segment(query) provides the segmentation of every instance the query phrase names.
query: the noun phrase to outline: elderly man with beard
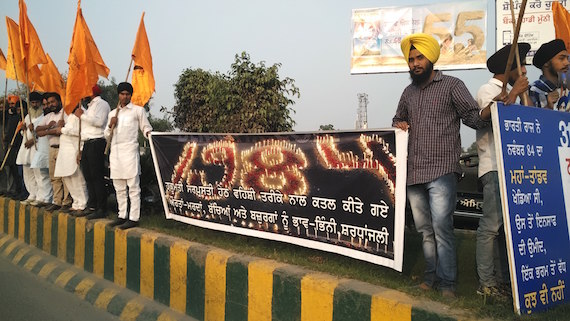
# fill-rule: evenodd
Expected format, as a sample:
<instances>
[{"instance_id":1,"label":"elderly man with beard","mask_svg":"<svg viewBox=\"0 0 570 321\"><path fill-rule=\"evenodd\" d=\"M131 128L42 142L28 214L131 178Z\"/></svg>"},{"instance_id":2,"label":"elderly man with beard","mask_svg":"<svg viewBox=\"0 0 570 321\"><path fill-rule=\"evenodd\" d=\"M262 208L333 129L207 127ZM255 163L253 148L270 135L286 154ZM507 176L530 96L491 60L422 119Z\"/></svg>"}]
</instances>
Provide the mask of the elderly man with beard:
<instances>
[{"instance_id":1,"label":"elderly man with beard","mask_svg":"<svg viewBox=\"0 0 570 321\"><path fill-rule=\"evenodd\" d=\"M533 65L543 72L539 79L532 83L530 90L530 96L535 107L538 107L564 111L570 110L567 86L565 79L570 63L568 59L568 53L563 40L556 39L541 45L533 57Z\"/></svg>"},{"instance_id":2,"label":"elderly man with beard","mask_svg":"<svg viewBox=\"0 0 570 321\"><path fill-rule=\"evenodd\" d=\"M401 48L408 65L412 83L403 91L392 125L397 128L409 132L407 170L407 194L417 231L423 235L422 246L426 263L424 281L418 287L423 290L438 289L445 298L455 298L457 269L455 237L453 229L453 215L456 203L457 176L460 172L459 159L461 151L460 126L461 119L468 126L474 128L482 128L489 125L489 121L481 118L478 105L462 81L433 69L433 65L439 59L440 49L437 40L430 35L420 33L405 37L401 43Z\"/></svg>"},{"instance_id":3,"label":"elderly man with beard","mask_svg":"<svg viewBox=\"0 0 570 321\"><path fill-rule=\"evenodd\" d=\"M35 154L37 147L35 143L34 121L35 123L39 117L43 117L43 110L41 107L42 95L35 91L29 94L30 103L30 107L27 115L25 116L24 123L21 130L21 134L25 140L20 146L16 159L16 164L22 166L23 178L25 186L29 194L27 199L22 201L25 205L36 201L38 188L34 172L31 168L31 162Z\"/></svg>"},{"instance_id":4,"label":"elderly man with beard","mask_svg":"<svg viewBox=\"0 0 570 321\"><path fill-rule=\"evenodd\" d=\"M51 92L46 94L49 111L37 128L36 132L39 137L47 136L50 147L49 154L49 169L50 177L53 189L53 204L45 208L47 211L52 211L60 209L65 210L70 210L72 201L68 189L65 185L62 178L55 176L55 167L59 152L60 142L60 135L58 128L64 126L65 122L65 113L62 108L62 104L60 94L53 92Z\"/></svg>"}]
</instances>

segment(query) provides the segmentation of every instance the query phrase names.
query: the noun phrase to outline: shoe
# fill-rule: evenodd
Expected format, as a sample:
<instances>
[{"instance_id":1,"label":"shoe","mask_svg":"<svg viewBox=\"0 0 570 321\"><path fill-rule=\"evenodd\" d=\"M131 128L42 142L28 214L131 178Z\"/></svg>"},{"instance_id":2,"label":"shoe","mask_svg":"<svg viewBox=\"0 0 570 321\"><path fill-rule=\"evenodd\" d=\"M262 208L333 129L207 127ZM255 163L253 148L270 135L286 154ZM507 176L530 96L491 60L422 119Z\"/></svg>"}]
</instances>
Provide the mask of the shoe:
<instances>
[{"instance_id":1,"label":"shoe","mask_svg":"<svg viewBox=\"0 0 570 321\"><path fill-rule=\"evenodd\" d=\"M429 291L433 289L432 286L431 286L427 283L425 282L423 282L417 286L418 289L422 291L426 291L425 292Z\"/></svg>"},{"instance_id":2,"label":"shoe","mask_svg":"<svg viewBox=\"0 0 570 321\"><path fill-rule=\"evenodd\" d=\"M30 204L34 201L27 199L23 199L25 200L21 200L20 203L21 204L28 205L32 205Z\"/></svg>"},{"instance_id":3,"label":"shoe","mask_svg":"<svg viewBox=\"0 0 570 321\"><path fill-rule=\"evenodd\" d=\"M56 204L52 204L48 206L44 209L47 211L55 211L60 209L61 207L61 206Z\"/></svg>"},{"instance_id":4,"label":"shoe","mask_svg":"<svg viewBox=\"0 0 570 321\"><path fill-rule=\"evenodd\" d=\"M457 296L454 290L448 289L442 289L441 292L442 297L446 299L454 300L457 299Z\"/></svg>"},{"instance_id":5,"label":"shoe","mask_svg":"<svg viewBox=\"0 0 570 321\"><path fill-rule=\"evenodd\" d=\"M35 200L31 201L28 203L28 204L32 206L36 206L37 207L40 203L39 201Z\"/></svg>"},{"instance_id":6,"label":"shoe","mask_svg":"<svg viewBox=\"0 0 570 321\"><path fill-rule=\"evenodd\" d=\"M121 225L127 222L127 221L128 220L119 218L115 220L109 224L109 227L114 227L120 225Z\"/></svg>"},{"instance_id":7,"label":"shoe","mask_svg":"<svg viewBox=\"0 0 570 321\"><path fill-rule=\"evenodd\" d=\"M121 230L125 230L133 227L137 227L138 225L138 221L133 221L129 220L124 223L121 225L117 227L121 229Z\"/></svg>"},{"instance_id":8,"label":"shoe","mask_svg":"<svg viewBox=\"0 0 570 321\"><path fill-rule=\"evenodd\" d=\"M476 293L479 295L484 297L485 299L489 297L492 298L500 300L508 300L509 296L505 295L497 286L489 286L489 287L481 285L477 290Z\"/></svg>"},{"instance_id":9,"label":"shoe","mask_svg":"<svg viewBox=\"0 0 570 321\"><path fill-rule=\"evenodd\" d=\"M95 219L106 218L106 213L98 210L86 216L88 220L89 219Z\"/></svg>"},{"instance_id":10,"label":"shoe","mask_svg":"<svg viewBox=\"0 0 570 321\"><path fill-rule=\"evenodd\" d=\"M94 211L91 210L86 208L87 209L82 210L78 210L74 215L76 217L84 217L89 215L93 213Z\"/></svg>"},{"instance_id":11,"label":"shoe","mask_svg":"<svg viewBox=\"0 0 570 321\"><path fill-rule=\"evenodd\" d=\"M71 205L63 205L60 209L61 212L69 213L72 209Z\"/></svg>"}]
</instances>

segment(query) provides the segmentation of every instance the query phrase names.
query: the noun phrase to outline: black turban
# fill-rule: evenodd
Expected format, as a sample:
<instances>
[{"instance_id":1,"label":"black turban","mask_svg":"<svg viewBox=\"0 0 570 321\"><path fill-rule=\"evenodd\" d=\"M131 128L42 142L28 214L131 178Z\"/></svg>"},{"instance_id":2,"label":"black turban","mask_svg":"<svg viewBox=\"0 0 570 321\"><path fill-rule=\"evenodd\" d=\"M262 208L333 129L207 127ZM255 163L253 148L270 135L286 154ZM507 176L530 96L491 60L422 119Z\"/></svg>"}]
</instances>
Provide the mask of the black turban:
<instances>
[{"instance_id":1,"label":"black turban","mask_svg":"<svg viewBox=\"0 0 570 321\"><path fill-rule=\"evenodd\" d=\"M547 43L542 44L535 54L533 60L533 65L541 70L545 63L546 63L555 56L562 51L566 50L566 48L563 40L559 39L555 39Z\"/></svg>"},{"instance_id":2,"label":"black turban","mask_svg":"<svg viewBox=\"0 0 570 321\"><path fill-rule=\"evenodd\" d=\"M127 82L123 82L119 83L117 88L117 92L120 93L123 91L128 91L132 96L133 90L133 88L131 84Z\"/></svg>"},{"instance_id":3,"label":"black turban","mask_svg":"<svg viewBox=\"0 0 570 321\"><path fill-rule=\"evenodd\" d=\"M34 91L29 94L30 101L42 101L42 94L36 91Z\"/></svg>"},{"instance_id":4,"label":"black turban","mask_svg":"<svg viewBox=\"0 0 570 321\"><path fill-rule=\"evenodd\" d=\"M504 74L506 67L508 58L512 45L508 44L493 54L487 61L487 66L488 70L494 74ZM518 43L518 48L520 59L521 66L525 64L527 54L530 49L530 43ZM516 56L510 70L517 68Z\"/></svg>"}]
</instances>

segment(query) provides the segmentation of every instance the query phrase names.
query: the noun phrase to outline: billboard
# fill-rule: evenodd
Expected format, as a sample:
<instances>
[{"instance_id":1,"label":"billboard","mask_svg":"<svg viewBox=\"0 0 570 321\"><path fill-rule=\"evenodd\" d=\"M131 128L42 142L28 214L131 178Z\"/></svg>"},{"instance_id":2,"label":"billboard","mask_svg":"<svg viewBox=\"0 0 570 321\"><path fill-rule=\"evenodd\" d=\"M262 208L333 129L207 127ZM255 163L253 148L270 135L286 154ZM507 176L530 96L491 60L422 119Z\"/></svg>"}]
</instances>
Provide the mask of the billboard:
<instances>
[{"instance_id":1,"label":"billboard","mask_svg":"<svg viewBox=\"0 0 570 321\"><path fill-rule=\"evenodd\" d=\"M284 242L335 253L390 267L402 271L407 147L407 133L393 129L344 132L241 134L152 133L150 140L152 153L167 218L206 228Z\"/></svg>"}]
</instances>

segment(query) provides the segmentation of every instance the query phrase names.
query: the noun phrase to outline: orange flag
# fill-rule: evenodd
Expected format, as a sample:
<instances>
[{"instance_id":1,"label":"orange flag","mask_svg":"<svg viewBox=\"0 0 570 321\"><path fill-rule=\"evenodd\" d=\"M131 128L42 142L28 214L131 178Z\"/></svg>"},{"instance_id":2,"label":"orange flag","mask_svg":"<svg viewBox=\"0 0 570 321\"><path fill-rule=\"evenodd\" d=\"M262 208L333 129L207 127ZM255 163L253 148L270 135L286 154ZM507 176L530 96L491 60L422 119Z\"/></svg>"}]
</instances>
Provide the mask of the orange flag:
<instances>
[{"instance_id":1,"label":"orange flag","mask_svg":"<svg viewBox=\"0 0 570 321\"><path fill-rule=\"evenodd\" d=\"M0 48L0 69L5 70L6 70L7 61L5 56L4 55L4 54Z\"/></svg>"},{"instance_id":2,"label":"orange flag","mask_svg":"<svg viewBox=\"0 0 570 321\"><path fill-rule=\"evenodd\" d=\"M64 102L65 100L65 94L64 81L62 77L54 63L48 53L47 55L46 53L47 63L41 66L41 73L42 71L41 80L42 86L36 86L36 90L47 92L57 92L61 97Z\"/></svg>"},{"instance_id":3,"label":"orange flag","mask_svg":"<svg viewBox=\"0 0 570 321\"><path fill-rule=\"evenodd\" d=\"M22 75L22 79L28 78L27 83L38 82L41 76L41 72L38 65L47 63L47 59L44 51L36 31L27 15L27 7L23 0L19 0L19 5L20 13L19 17L20 31L20 44L22 53L22 57L27 73L28 74Z\"/></svg>"},{"instance_id":4,"label":"orange flag","mask_svg":"<svg viewBox=\"0 0 570 321\"><path fill-rule=\"evenodd\" d=\"M133 94L131 100L133 104L143 106L148 102L155 90L155 83L152 66L152 58L148 39L144 22L144 13L143 11L132 54L132 58L135 64L132 76Z\"/></svg>"},{"instance_id":5,"label":"orange flag","mask_svg":"<svg viewBox=\"0 0 570 321\"><path fill-rule=\"evenodd\" d=\"M555 38L563 40L566 46L566 48L570 48L570 13L566 10L562 4L557 1L553 1L552 4L553 17L553 21L555 29Z\"/></svg>"},{"instance_id":6,"label":"orange flag","mask_svg":"<svg viewBox=\"0 0 570 321\"><path fill-rule=\"evenodd\" d=\"M8 46L6 70L6 78L24 82L23 79L25 72L25 67L22 62L22 55L20 43L19 27L16 22L8 17L6 17L6 21L8 37Z\"/></svg>"},{"instance_id":7,"label":"orange flag","mask_svg":"<svg viewBox=\"0 0 570 321\"><path fill-rule=\"evenodd\" d=\"M66 87L66 100L64 105L64 109L67 114L71 113L82 98L92 95L92 87L97 83L99 75L106 78L109 73L109 69L105 64L99 52L83 16L79 0L78 5L77 13L68 60L69 69Z\"/></svg>"}]
</instances>

